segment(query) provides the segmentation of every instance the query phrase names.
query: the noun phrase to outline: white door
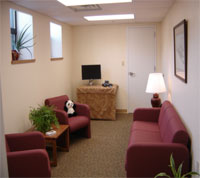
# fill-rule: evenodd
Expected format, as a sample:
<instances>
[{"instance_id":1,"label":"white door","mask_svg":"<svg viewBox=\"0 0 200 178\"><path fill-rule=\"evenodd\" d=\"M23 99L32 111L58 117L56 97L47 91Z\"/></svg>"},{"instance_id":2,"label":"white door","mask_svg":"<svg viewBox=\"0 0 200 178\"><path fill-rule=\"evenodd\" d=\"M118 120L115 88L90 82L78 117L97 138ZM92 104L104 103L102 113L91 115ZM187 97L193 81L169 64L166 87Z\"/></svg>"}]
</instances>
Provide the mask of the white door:
<instances>
[{"instance_id":1,"label":"white door","mask_svg":"<svg viewBox=\"0 0 200 178\"><path fill-rule=\"evenodd\" d=\"M140 107L151 107L151 105L150 101L153 95L145 93L146 87L147 82L149 73L150 73L154 72L155 66L156 57L155 56L156 51L155 32L155 28L153 27L129 27L128 30L128 57L128 112L131 113L137 108Z\"/></svg>"}]
</instances>

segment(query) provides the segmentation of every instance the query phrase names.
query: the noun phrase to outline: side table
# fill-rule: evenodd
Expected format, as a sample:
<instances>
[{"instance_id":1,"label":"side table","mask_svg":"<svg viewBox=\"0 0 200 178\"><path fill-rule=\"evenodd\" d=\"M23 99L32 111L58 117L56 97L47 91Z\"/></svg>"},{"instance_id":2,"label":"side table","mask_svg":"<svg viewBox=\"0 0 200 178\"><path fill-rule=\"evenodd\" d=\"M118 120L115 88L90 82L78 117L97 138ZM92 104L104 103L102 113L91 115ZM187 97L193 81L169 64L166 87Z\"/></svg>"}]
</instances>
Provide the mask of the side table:
<instances>
[{"instance_id":1,"label":"side table","mask_svg":"<svg viewBox=\"0 0 200 178\"><path fill-rule=\"evenodd\" d=\"M51 161L51 165L53 166L57 166L57 141L62 135L63 139L62 141L63 141L65 145L61 147L59 147L61 151L67 151L68 153L69 149L69 126L67 125L60 125L59 128L54 128L53 130L57 131L55 132L57 133L51 136L48 136L44 134L45 139L46 143L46 145L48 144L52 145L53 151L53 160Z\"/></svg>"},{"instance_id":2,"label":"side table","mask_svg":"<svg viewBox=\"0 0 200 178\"><path fill-rule=\"evenodd\" d=\"M100 85L86 86L81 86L77 88L77 101L80 103L89 105L90 109L90 115L92 119L99 119L112 120L116 120L116 97L117 93L118 85L114 84L113 85L112 87L104 87Z\"/></svg>"},{"instance_id":3,"label":"side table","mask_svg":"<svg viewBox=\"0 0 200 178\"><path fill-rule=\"evenodd\" d=\"M43 134L45 139L46 145L48 145L52 146L53 154L53 159L51 162L50 160L51 166L57 166L57 146L58 148L57 142L60 141L65 144L61 146L59 146L59 147L61 151L67 151L68 153L69 149L69 125L59 125L59 128L54 128L52 129L56 131L56 134L52 135L53 136L48 136L44 134ZM34 128L32 128L28 130L28 132L33 131L34 131Z\"/></svg>"}]
</instances>

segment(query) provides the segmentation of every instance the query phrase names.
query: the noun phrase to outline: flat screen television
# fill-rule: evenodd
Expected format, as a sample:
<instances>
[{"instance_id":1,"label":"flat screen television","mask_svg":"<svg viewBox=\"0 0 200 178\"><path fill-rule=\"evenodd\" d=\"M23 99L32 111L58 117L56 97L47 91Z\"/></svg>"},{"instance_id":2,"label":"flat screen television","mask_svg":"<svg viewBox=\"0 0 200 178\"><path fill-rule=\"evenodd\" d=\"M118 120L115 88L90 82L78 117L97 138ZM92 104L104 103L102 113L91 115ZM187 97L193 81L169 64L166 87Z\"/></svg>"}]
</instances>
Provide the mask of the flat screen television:
<instances>
[{"instance_id":1,"label":"flat screen television","mask_svg":"<svg viewBox=\"0 0 200 178\"><path fill-rule=\"evenodd\" d=\"M91 81L95 79L101 79L101 65L97 64L99 65L82 65L82 80L87 80Z\"/></svg>"}]
</instances>

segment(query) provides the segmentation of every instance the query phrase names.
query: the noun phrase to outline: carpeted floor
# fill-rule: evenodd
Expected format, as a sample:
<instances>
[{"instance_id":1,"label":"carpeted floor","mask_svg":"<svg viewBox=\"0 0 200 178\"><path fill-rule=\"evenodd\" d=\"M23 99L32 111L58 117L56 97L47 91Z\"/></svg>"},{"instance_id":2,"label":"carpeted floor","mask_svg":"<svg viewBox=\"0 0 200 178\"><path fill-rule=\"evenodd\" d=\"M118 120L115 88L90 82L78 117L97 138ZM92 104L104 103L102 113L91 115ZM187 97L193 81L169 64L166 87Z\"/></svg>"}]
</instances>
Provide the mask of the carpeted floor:
<instances>
[{"instance_id":1,"label":"carpeted floor","mask_svg":"<svg viewBox=\"0 0 200 178\"><path fill-rule=\"evenodd\" d=\"M115 121L91 120L92 139L90 139L74 136L70 140L70 152L57 152L58 162L58 167L52 167L52 177L83 177L100 178L115 177L113 178L125 177L126 175L124 165L125 167L125 159L126 151L128 143L129 136L132 119L132 114L117 114L117 120Z\"/></svg>"}]
</instances>

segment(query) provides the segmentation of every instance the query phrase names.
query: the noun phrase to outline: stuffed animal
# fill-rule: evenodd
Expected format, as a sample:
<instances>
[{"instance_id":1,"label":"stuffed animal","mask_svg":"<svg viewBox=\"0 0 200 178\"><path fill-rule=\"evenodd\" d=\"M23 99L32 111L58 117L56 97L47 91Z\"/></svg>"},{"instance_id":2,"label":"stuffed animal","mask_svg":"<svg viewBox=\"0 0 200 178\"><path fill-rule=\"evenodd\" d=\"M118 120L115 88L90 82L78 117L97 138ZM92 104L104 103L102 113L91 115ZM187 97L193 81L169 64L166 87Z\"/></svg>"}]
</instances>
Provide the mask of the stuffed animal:
<instances>
[{"instance_id":1,"label":"stuffed animal","mask_svg":"<svg viewBox=\"0 0 200 178\"><path fill-rule=\"evenodd\" d=\"M72 100L69 100L65 102L64 110L68 113L68 117L76 116L77 115L75 111L76 106L73 102Z\"/></svg>"}]
</instances>

